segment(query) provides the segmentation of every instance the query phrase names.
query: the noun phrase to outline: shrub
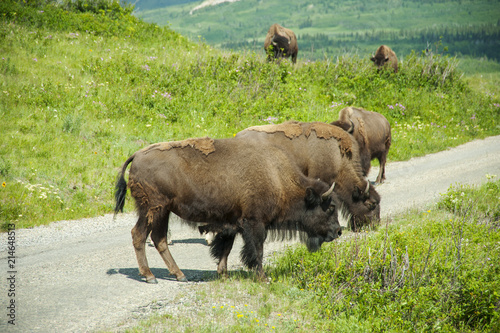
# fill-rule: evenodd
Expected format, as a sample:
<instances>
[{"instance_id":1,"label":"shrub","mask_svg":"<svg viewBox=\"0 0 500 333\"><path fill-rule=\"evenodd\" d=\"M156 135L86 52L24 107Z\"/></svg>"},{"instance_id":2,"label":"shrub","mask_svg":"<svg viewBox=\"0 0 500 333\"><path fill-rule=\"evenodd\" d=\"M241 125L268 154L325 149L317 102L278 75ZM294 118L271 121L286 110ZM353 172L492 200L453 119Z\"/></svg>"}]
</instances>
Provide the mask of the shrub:
<instances>
[{"instance_id":1,"label":"shrub","mask_svg":"<svg viewBox=\"0 0 500 333\"><path fill-rule=\"evenodd\" d=\"M500 254L500 250L497 245L500 238L497 218L485 223L483 217L494 215L498 205L498 188L500 182L488 182L478 190L470 188L464 196L455 194L464 192L464 187L450 189L438 206L452 210L454 216L442 211L425 211L395 222L374 233L364 233L333 244L325 244L320 252L310 254L304 247L289 250L268 269L273 281L285 283L314 292L320 305L321 315L330 320L333 328L339 317L355 317L362 323L368 323L372 331L405 331L438 330L463 331L488 330L499 326L500 283L496 277L500 272L500 265L496 259ZM491 202L496 207L492 211Z\"/></svg>"}]
</instances>

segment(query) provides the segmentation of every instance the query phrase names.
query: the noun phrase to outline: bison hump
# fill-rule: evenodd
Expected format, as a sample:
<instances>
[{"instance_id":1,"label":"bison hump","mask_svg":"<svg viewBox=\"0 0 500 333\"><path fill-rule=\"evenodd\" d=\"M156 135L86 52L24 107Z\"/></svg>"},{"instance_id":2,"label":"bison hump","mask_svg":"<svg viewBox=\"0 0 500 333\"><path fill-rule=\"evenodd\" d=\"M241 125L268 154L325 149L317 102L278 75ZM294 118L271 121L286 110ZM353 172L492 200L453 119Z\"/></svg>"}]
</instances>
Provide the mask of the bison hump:
<instances>
[{"instance_id":1,"label":"bison hump","mask_svg":"<svg viewBox=\"0 0 500 333\"><path fill-rule=\"evenodd\" d=\"M303 130L299 122L291 121L279 124L264 125L260 126L255 126L247 128L247 130L251 131L264 132L270 134L281 132L287 137L291 139L298 137L303 134Z\"/></svg>"},{"instance_id":2,"label":"bison hump","mask_svg":"<svg viewBox=\"0 0 500 333\"><path fill-rule=\"evenodd\" d=\"M352 141L346 131L336 126L320 122L315 122L311 123L304 123L304 135L308 138L312 131L314 131L317 137L321 139L333 139L337 140L340 150L343 155L351 156L352 148Z\"/></svg>"},{"instance_id":3,"label":"bison hump","mask_svg":"<svg viewBox=\"0 0 500 333\"><path fill-rule=\"evenodd\" d=\"M326 140L333 139L337 140L341 153L344 155L350 156L352 149L352 142L348 134L339 127L320 122L306 123L302 123L295 121L289 121L285 123L250 127L246 130L253 131L264 132L270 134L281 132L288 138L291 139L297 138L303 134L307 139L314 130L317 138Z\"/></svg>"},{"instance_id":4,"label":"bison hump","mask_svg":"<svg viewBox=\"0 0 500 333\"><path fill-rule=\"evenodd\" d=\"M206 155L206 156L215 151L214 139L207 137L202 138L192 138L180 141L163 142L154 144L147 147L142 150L143 153L146 154L151 151L156 150L164 151L165 150L169 150L175 148L184 148L189 147L197 150Z\"/></svg>"}]
</instances>

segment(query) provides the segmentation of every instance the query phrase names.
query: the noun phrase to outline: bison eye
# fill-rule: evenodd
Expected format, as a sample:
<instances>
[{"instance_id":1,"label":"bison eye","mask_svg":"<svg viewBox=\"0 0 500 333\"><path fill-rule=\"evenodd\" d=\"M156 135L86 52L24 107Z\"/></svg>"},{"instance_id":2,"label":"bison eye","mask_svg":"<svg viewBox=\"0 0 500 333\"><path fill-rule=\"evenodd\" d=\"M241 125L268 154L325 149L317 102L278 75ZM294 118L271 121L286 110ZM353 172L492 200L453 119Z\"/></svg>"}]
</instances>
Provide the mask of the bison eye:
<instances>
[{"instance_id":1,"label":"bison eye","mask_svg":"<svg viewBox=\"0 0 500 333\"><path fill-rule=\"evenodd\" d=\"M365 201L365 204L371 212L373 210L376 208L376 204L373 203L368 201Z\"/></svg>"},{"instance_id":2,"label":"bison eye","mask_svg":"<svg viewBox=\"0 0 500 333\"><path fill-rule=\"evenodd\" d=\"M329 215L333 215L335 212L335 207L336 209L335 205L331 204L333 205L330 205L326 212Z\"/></svg>"}]
</instances>

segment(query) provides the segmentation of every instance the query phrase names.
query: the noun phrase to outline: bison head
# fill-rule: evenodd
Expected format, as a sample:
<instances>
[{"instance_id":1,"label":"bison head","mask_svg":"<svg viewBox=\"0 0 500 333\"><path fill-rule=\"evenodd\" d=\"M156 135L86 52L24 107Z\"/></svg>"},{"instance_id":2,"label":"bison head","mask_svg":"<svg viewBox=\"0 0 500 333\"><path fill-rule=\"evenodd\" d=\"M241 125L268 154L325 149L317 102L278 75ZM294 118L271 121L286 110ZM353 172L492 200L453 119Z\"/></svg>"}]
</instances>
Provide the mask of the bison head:
<instances>
[{"instance_id":1,"label":"bison head","mask_svg":"<svg viewBox=\"0 0 500 333\"><path fill-rule=\"evenodd\" d=\"M379 70L387 65L388 66L392 66L396 74L398 70L397 57L393 50L389 47L385 45L381 45L377 50L375 54L369 59L376 65Z\"/></svg>"},{"instance_id":2,"label":"bison head","mask_svg":"<svg viewBox=\"0 0 500 333\"><path fill-rule=\"evenodd\" d=\"M352 193L352 204L349 210L352 215L350 221L350 226L353 231L357 230L362 226L374 221L380 220L380 196L370 182L366 180L366 186L362 191L358 186L354 186L354 189Z\"/></svg>"},{"instance_id":3,"label":"bison head","mask_svg":"<svg viewBox=\"0 0 500 333\"><path fill-rule=\"evenodd\" d=\"M306 215L303 221L303 230L307 233L308 237L306 243L308 250L312 252L318 251L323 242L330 242L337 238L341 235L341 228L338 219L338 209L340 206L340 202L337 196L333 191L335 183L326 191L321 194L312 187L308 187L306 191L305 203L306 205Z\"/></svg>"},{"instance_id":4,"label":"bison head","mask_svg":"<svg viewBox=\"0 0 500 333\"><path fill-rule=\"evenodd\" d=\"M383 54L376 54L376 55L371 57L370 59L379 69L383 67L390 59L389 57Z\"/></svg>"}]
</instances>

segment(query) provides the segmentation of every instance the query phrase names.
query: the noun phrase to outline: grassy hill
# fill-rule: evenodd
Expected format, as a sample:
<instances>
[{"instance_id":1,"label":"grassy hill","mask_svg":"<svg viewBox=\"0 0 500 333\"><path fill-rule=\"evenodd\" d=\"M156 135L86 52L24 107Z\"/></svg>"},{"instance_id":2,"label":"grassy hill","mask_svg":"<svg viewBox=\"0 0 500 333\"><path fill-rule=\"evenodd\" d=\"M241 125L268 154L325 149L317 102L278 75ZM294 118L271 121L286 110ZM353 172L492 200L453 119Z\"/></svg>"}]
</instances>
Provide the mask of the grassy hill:
<instances>
[{"instance_id":1,"label":"grassy hill","mask_svg":"<svg viewBox=\"0 0 500 333\"><path fill-rule=\"evenodd\" d=\"M0 218L3 226L13 220L21 227L112 212L114 183L118 168L132 153L150 143L202 136L228 137L249 126L292 119L306 121L334 121L340 109L348 105L360 106L384 114L393 126L393 144L389 156L389 160L399 160L440 150L477 138L500 133L498 86L481 79L472 88L456 67L456 60L436 54L425 56L412 54L404 59L405 65L399 73L377 73L370 61L351 54L332 60L299 62L295 67L286 61L278 64L265 62L264 55L219 51L202 43L196 44L168 28L146 23L131 15L132 7L122 7L111 1L66 2L61 5L49 0L30 6L20 1L8 0L0 3L0 112L2 119L0 138Z\"/></svg>"},{"instance_id":2,"label":"grassy hill","mask_svg":"<svg viewBox=\"0 0 500 333\"><path fill-rule=\"evenodd\" d=\"M301 60L294 66L287 61L267 63L262 53L221 51L201 43L194 43L170 28L146 23L131 14L133 9L109 0L51 1L3 0L0 4L0 228L26 228L55 221L110 213L113 208L114 183L120 166L133 152L151 143L202 136L229 137L247 126L292 120L331 122L340 110L350 104L385 114L391 124L393 136L389 159L394 161L438 151L475 139L500 134L500 103L498 78L478 75L466 77L457 67L457 60L434 52L424 55L415 52L404 57L404 65L398 73L376 71L368 59L351 53L318 61ZM176 316L155 317L133 331L269 331L277 328L282 332L339 331L498 331L499 325L499 253L499 182L490 181L478 190L461 186L450 189L441 202L439 210L418 212L398 217L379 231L364 232L328 245L312 255L301 247L291 250L267 269L271 284L254 283L248 276L202 285L195 299L197 310L180 308ZM489 71L494 62L467 60L473 72ZM133 210L130 199L125 210Z\"/></svg>"},{"instance_id":3,"label":"grassy hill","mask_svg":"<svg viewBox=\"0 0 500 333\"><path fill-rule=\"evenodd\" d=\"M293 30L297 35L299 43L299 57L312 60L341 55L346 51L357 52L365 56L374 52L380 44L390 45L400 57L406 56L413 50L420 51L434 46L441 41L451 54L469 55L475 57L486 56L497 61L500 48L500 7L496 1L440 0L387 2L374 0L346 0L336 1L316 0L293 2L278 0L269 1L247 0L211 6L192 12L201 2L138 0L136 7L137 15L146 21L168 26L193 40L203 39L210 45L237 50L249 50L261 52L265 35L271 24L279 23Z\"/></svg>"}]
</instances>

